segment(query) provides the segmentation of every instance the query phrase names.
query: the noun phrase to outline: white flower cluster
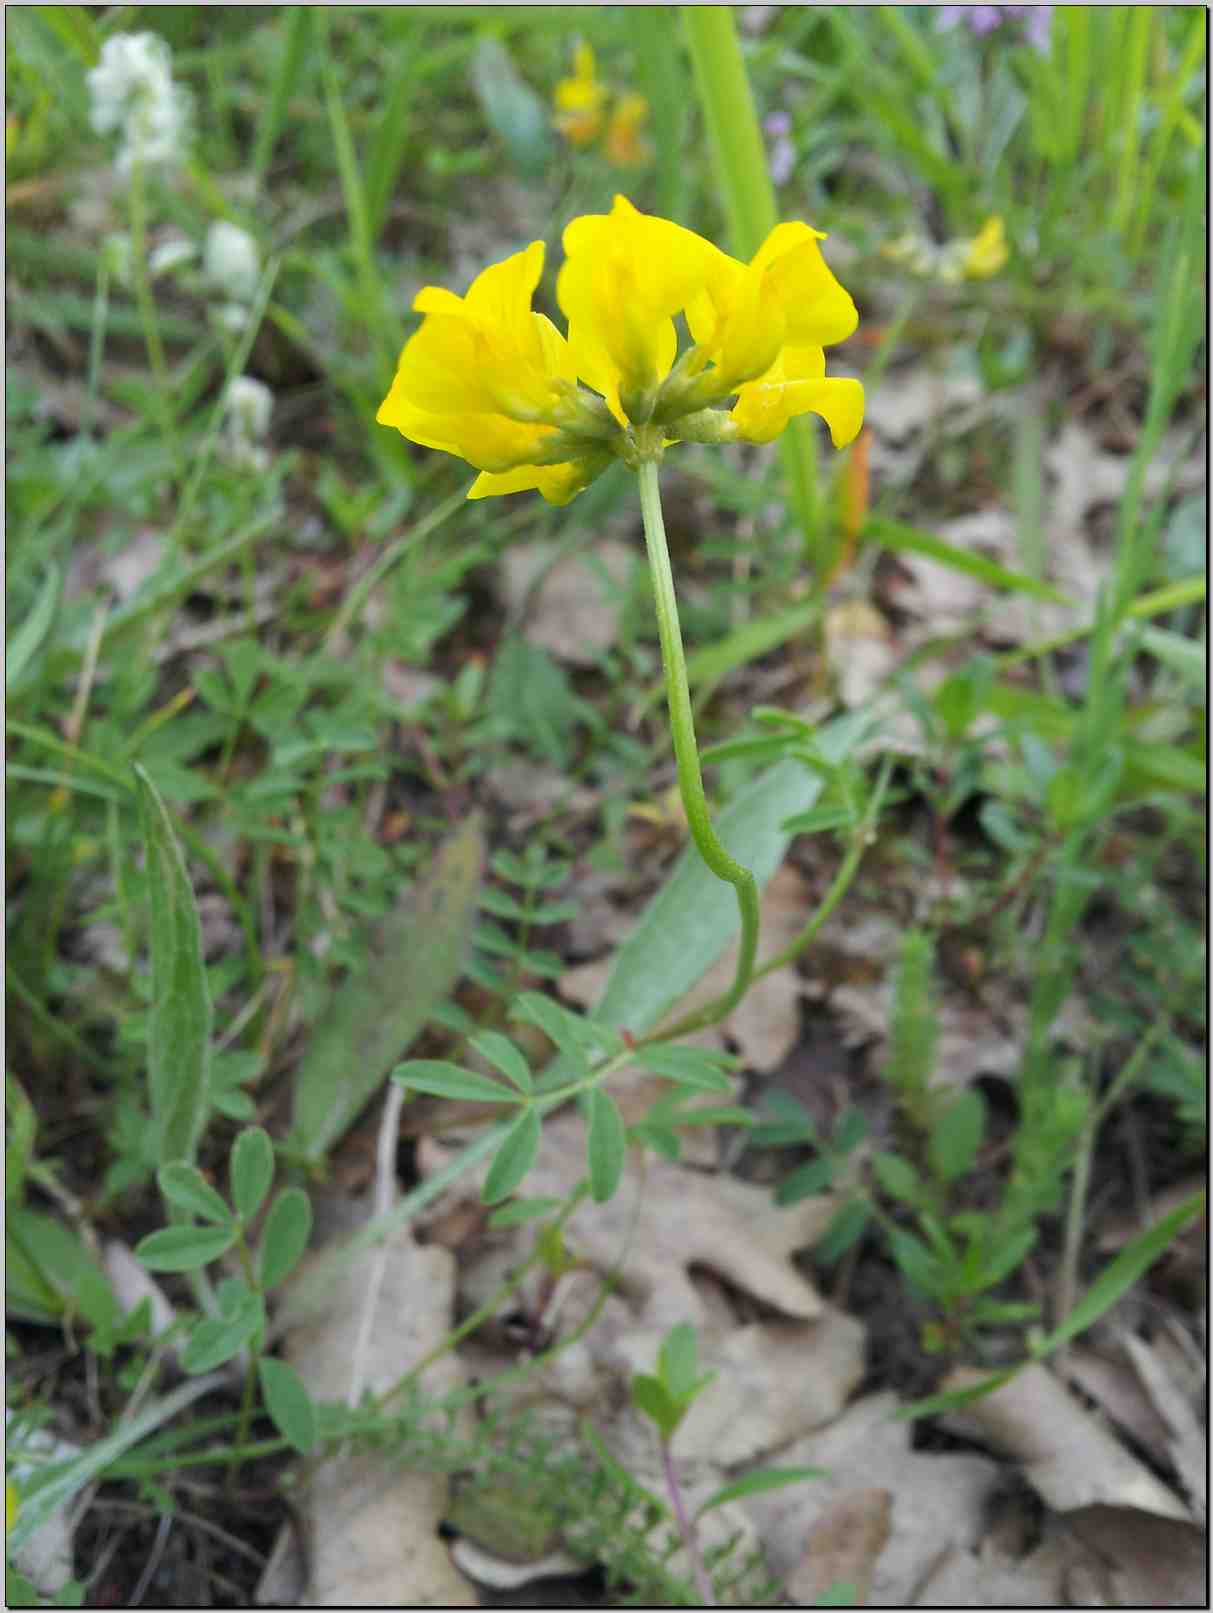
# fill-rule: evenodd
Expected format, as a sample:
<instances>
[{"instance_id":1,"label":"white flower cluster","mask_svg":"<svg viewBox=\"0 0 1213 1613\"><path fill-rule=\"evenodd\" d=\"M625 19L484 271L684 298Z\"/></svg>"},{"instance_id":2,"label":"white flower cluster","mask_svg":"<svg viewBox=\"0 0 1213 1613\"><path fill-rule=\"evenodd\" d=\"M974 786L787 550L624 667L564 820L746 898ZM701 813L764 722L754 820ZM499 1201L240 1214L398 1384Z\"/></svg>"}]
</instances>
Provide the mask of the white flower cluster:
<instances>
[{"instance_id":1,"label":"white flower cluster","mask_svg":"<svg viewBox=\"0 0 1213 1613\"><path fill-rule=\"evenodd\" d=\"M229 299L214 311L218 321L235 335L247 326L250 305L254 298L260 274L260 256L257 242L246 231L226 221L218 220L210 224L205 243L203 265L205 275L209 283Z\"/></svg>"},{"instance_id":2,"label":"white flower cluster","mask_svg":"<svg viewBox=\"0 0 1213 1613\"><path fill-rule=\"evenodd\" d=\"M189 114L188 94L172 81L170 49L162 38L152 33L117 34L104 42L99 63L86 75L91 98L91 125L99 135L119 130L122 137L116 163L120 174L129 174L135 167L170 166L182 161Z\"/></svg>"},{"instance_id":3,"label":"white flower cluster","mask_svg":"<svg viewBox=\"0 0 1213 1613\"><path fill-rule=\"evenodd\" d=\"M269 466L269 454L263 443L268 433L273 403L273 394L269 387L252 377L240 376L232 380L224 397L224 425L223 442L224 456L233 466L262 472Z\"/></svg>"}]
</instances>

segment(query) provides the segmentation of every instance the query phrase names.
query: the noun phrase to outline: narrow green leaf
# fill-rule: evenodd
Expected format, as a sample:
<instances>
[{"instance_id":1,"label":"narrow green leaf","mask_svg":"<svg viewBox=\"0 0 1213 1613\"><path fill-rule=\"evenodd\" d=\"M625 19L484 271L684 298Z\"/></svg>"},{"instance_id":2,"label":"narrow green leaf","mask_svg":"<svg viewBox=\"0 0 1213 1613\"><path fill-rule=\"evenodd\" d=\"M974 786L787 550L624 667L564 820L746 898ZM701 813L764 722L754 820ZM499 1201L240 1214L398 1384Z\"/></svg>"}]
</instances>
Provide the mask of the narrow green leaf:
<instances>
[{"instance_id":1,"label":"narrow green leaf","mask_svg":"<svg viewBox=\"0 0 1213 1613\"><path fill-rule=\"evenodd\" d=\"M339 986L315 1022L310 1046L297 1075L292 1145L309 1160L318 1161L364 1107L453 986L464 961L483 860L483 834L480 819L473 816L441 851L429 876L384 923L374 938L371 965Z\"/></svg>"},{"instance_id":2,"label":"narrow green leaf","mask_svg":"<svg viewBox=\"0 0 1213 1613\"><path fill-rule=\"evenodd\" d=\"M260 1243L259 1254L260 1281L265 1292L272 1290L288 1275L306 1250L312 1226L312 1210L307 1194L301 1188L289 1187L280 1192L275 1199L267 1216Z\"/></svg>"},{"instance_id":3,"label":"narrow green leaf","mask_svg":"<svg viewBox=\"0 0 1213 1613\"><path fill-rule=\"evenodd\" d=\"M918 1200L921 1190L921 1184L917 1172L907 1161L896 1155L888 1153L877 1153L872 1160L873 1171L880 1186L889 1196L907 1204L913 1204Z\"/></svg>"},{"instance_id":4,"label":"narrow green leaf","mask_svg":"<svg viewBox=\"0 0 1213 1613\"><path fill-rule=\"evenodd\" d=\"M261 99L260 112L254 139L251 166L255 188L260 189L276 142L286 123L290 102L295 91L306 55L311 21L306 6L288 7L284 14L282 29L277 31L278 58L269 94Z\"/></svg>"},{"instance_id":5,"label":"narrow green leaf","mask_svg":"<svg viewBox=\"0 0 1213 1613\"><path fill-rule=\"evenodd\" d=\"M719 1056L701 1049L665 1044L655 1044L638 1050L635 1061L652 1072L697 1090L732 1092L732 1082Z\"/></svg>"},{"instance_id":6,"label":"narrow green leaf","mask_svg":"<svg viewBox=\"0 0 1213 1613\"><path fill-rule=\"evenodd\" d=\"M1207 1194L1202 1190L1146 1230L1125 1247L1098 1275L1062 1324L1045 1338L1033 1353L1038 1359L1091 1327L1166 1251L1182 1228L1203 1211Z\"/></svg>"},{"instance_id":7,"label":"narrow green leaf","mask_svg":"<svg viewBox=\"0 0 1213 1613\"><path fill-rule=\"evenodd\" d=\"M80 5L48 5L35 6L36 12L88 68L94 66L100 58L100 38L96 24L86 8Z\"/></svg>"},{"instance_id":8,"label":"narrow green leaf","mask_svg":"<svg viewBox=\"0 0 1213 1613\"><path fill-rule=\"evenodd\" d=\"M5 659L6 692L10 694L19 686L22 675L51 629L58 607L62 577L60 569L51 561L34 604L29 613L6 646Z\"/></svg>"},{"instance_id":9,"label":"narrow green leaf","mask_svg":"<svg viewBox=\"0 0 1213 1613\"><path fill-rule=\"evenodd\" d=\"M978 1090L970 1088L957 1096L942 1112L934 1122L928 1144L928 1157L933 1170L946 1181L955 1181L973 1167L984 1135L986 1119L984 1099Z\"/></svg>"},{"instance_id":10,"label":"narrow green leaf","mask_svg":"<svg viewBox=\"0 0 1213 1613\"><path fill-rule=\"evenodd\" d=\"M192 887L169 815L145 769L134 766L146 859L149 900L152 998L148 1019L148 1082L157 1157L162 1163L192 1160L208 1111L210 1043L212 1010L202 954L200 925Z\"/></svg>"},{"instance_id":11,"label":"narrow green leaf","mask_svg":"<svg viewBox=\"0 0 1213 1613\"><path fill-rule=\"evenodd\" d=\"M392 1079L407 1089L432 1096L469 1101L497 1103L521 1101L517 1095L498 1081L475 1072L464 1070L449 1062L433 1060L413 1060L400 1065L392 1074Z\"/></svg>"},{"instance_id":12,"label":"narrow green leaf","mask_svg":"<svg viewBox=\"0 0 1213 1613\"><path fill-rule=\"evenodd\" d=\"M237 1137L233 1146L229 1164L232 1199L238 1213L247 1224L256 1215L270 1188L274 1172L274 1155L272 1142L268 1134L260 1127L246 1127Z\"/></svg>"},{"instance_id":13,"label":"narrow green leaf","mask_svg":"<svg viewBox=\"0 0 1213 1613\"><path fill-rule=\"evenodd\" d=\"M503 1228L521 1224L549 1214L560 1207L562 1200L551 1197L541 1197L516 1200L495 1210L490 1214L488 1224L491 1229Z\"/></svg>"},{"instance_id":14,"label":"narrow green leaf","mask_svg":"<svg viewBox=\"0 0 1213 1613\"><path fill-rule=\"evenodd\" d=\"M541 1121L534 1107L529 1107L524 1110L506 1133L490 1166L482 1192L484 1203L497 1204L514 1192L528 1173L537 1155L541 1134Z\"/></svg>"},{"instance_id":15,"label":"narrow green leaf","mask_svg":"<svg viewBox=\"0 0 1213 1613\"><path fill-rule=\"evenodd\" d=\"M1204 642L1189 638L1168 629L1143 626L1136 629L1137 638L1143 648L1182 677L1200 691L1206 690L1208 678L1207 647Z\"/></svg>"},{"instance_id":16,"label":"narrow green leaf","mask_svg":"<svg viewBox=\"0 0 1213 1613\"><path fill-rule=\"evenodd\" d=\"M265 1310L262 1298L236 1279L222 1286L220 1297L220 1316L203 1319L195 1325L182 1354L182 1367L191 1376L213 1370L236 1356L265 1325Z\"/></svg>"},{"instance_id":17,"label":"narrow green leaf","mask_svg":"<svg viewBox=\"0 0 1213 1613\"><path fill-rule=\"evenodd\" d=\"M108 1278L77 1234L56 1217L15 1204L5 1211L5 1278L6 1304L11 1315L42 1324L55 1325L65 1317L86 1322L90 1326L106 1330L117 1323L120 1312Z\"/></svg>"},{"instance_id":18,"label":"narrow green leaf","mask_svg":"<svg viewBox=\"0 0 1213 1613\"><path fill-rule=\"evenodd\" d=\"M150 1271L179 1272L200 1269L224 1254L235 1243L236 1231L233 1225L214 1227L176 1226L161 1229L143 1238L135 1247L134 1254Z\"/></svg>"},{"instance_id":19,"label":"narrow green leaf","mask_svg":"<svg viewBox=\"0 0 1213 1613\"><path fill-rule=\"evenodd\" d=\"M688 1321L673 1325L661 1344L658 1357L659 1376L674 1400L680 1400L693 1392L696 1383L698 1370L698 1342L695 1328Z\"/></svg>"},{"instance_id":20,"label":"narrow green leaf","mask_svg":"<svg viewBox=\"0 0 1213 1613\"><path fill-rule=\"evenodd\" d=\"M286 1362L272 1357L262 1356L258 1362L258 1374L266 1410L277 1428L295 1449L305 1455L315 1446L318 1435L318 1423L316 1409L303 1381L295 1369Z\"/></svg>"},{"instance_id":21,"label":"narrow green leaf","mask_svg":"<svg viewBox=\"0 0 1213 1613\"><path fill-rule=\"evenodd\" d=\"M931 534L903 524L872 516L865 525L863 536L895 552L911 552L920 554L954 570L976 577L994 587L1022 593L1060 605L1072 605L1072 601L1051 586L1025 574L1013 572L970 550L962 550Z\"/></svg>"},{"instance_id":22,"label":"narrow green leaf","mask_svg":"<svg viewBox=\"0 0 1213 1613\"><path fill-rule=\"evenodd\" d=\"M523 1093L530 1093L533 1089L533 1078L526 1060L516 1045L500 1032L492 1031L482 1031L470 1039L470 1044Z\"/></svg>"},{"instance_id":23,"label":"narrow green leaf","mask_svg":"<svg viewBox=\"0 0 1213 1613\"><path fill-rule=\"evenodd\" d=\"M416 100L417 52L411 48L399 48L387 66L386 83L378 99L381 108L365 164L365 184L370 239L373 246L382 234L388 210L402 167L409 153L407 137L408 121Z\"/></svg>"},{"instance_id":24,"label":"narrow green leaf","mask_svg":"<svg viewBox=\"0 0 1213 1613\"><path fill-rule=\"evenodd\" d=\"M778 613L753 619L716 642L687 655L687 676L692 690L714 684L732 671L771 653L793 638L809 630L821 612L820 601L815 597ZM645 694L645 705L652 705L664 694L664 684L656 684ZM724 747L718 747L717 758Z\"/></svg>"},{"instance_id":25,"label":"narrow green leaf","mask_svg":"<svg viewBox=\"0 0 1213 1613\"><path fill-rule=\"evenodd\" d=\"M551 998L535 992L522 992L511 1002L509 1019L536 1024L564 1053L582 1060L617 1051L621 1044L611 1027L593 1023L584 1016L569 1011Z\"/></svg>"},{"instance_id":26,"label":"narrow green leaf","mask_svg":"<svg viewBox=\"0 0 1213 1613\"><path fill-rule=\"evenodd\" d=\"M614 1196L623 1172L626 1153L626 1139L624 1123L617 1105L611 1096L600 1087L596 1087L588 1095L587 1154L591 1195L597 1204L607 1202Z\"/></svg>"},{"instance_id":27,"label":"narrow green leaf","mask_svg":"<svg viewBox=\"0 0 1213 1613\"><path fill-rule=\"evenodd\" d=\"M225 1226L232 1221L231 1210L222 1197L208 1182L196 1166L177 1162L161 1166L157 1173L157 1181L162 1195L174 1207L203 1220Z\"/></svg>"},{"instance_id":28,"label":"narrow green leaf","mask_svg":"<svg viewBox=\"0 0 1213 1613\"><path fill-rule=\"evenodd\" d=\"M697 1508L696 1518L701 1517L705 1512L734 1500L780 1488L808 1480L827 1476L827 1470L813 1467L792 1467L788 1468L765 1468L755 1470L715 1492Z\"/></svg>"},{"instance_id":29,"label":"narrow green leaf","mask_svg":"<svg viewBox=\"0 0 1213 1613\"><path fill-rule=\"evenodd\" d=\"M213 1382L200 1381L185 1384L166 1396L147 1405L136 1415L119 1423L113 1433L89 1445L76 1457L50 1466L41 1472L37 1489L23 1496L19 1515L7 1533L6 1548L10 1554L16 1552L52 1517L66 1508L74 1497L122 1457L125 1452L174 1419L204 1394L216 1386Z\"/></svg>"}]
</instances>

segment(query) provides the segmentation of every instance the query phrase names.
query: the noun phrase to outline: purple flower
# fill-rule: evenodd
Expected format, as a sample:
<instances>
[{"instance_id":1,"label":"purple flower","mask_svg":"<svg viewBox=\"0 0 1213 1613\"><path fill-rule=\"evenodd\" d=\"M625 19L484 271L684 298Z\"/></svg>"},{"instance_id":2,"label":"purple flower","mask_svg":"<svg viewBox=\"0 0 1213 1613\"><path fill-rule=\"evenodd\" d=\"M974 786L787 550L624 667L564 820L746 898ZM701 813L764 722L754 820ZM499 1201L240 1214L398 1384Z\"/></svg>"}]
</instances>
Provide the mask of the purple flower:
<instances>
[{"instance_id":1,"label":"purple flower","mask_svg":"<svg viewBox=\"0 0 1213 1613\"><path fill-rule=\"evenodd\" d=\"M940 29L948 29L962 22L976 35L985 36L999 27L1002 21L1002 8L996 5L947 5L940 9L937 25Z\"/></svg>"},{"instance_id":2,"label":"purple flower","mask_svg":"<svg viewBox=\"0 0 1213 1613\"><path fill-rule=\"evenodd\" d=\"M774 111L764 119L763 129L773 140L769 156L769 167L772 180L776 186L786 183L794 170L796 159L795 147L790 138L791 117L785 111Z\"/></svg>"},{"instance_id":3,"label":"purple flower","mask_svg":"<svg viewBox=\"0 0 1213 1613\"><path fill-rule=\"evenodd\" d=\"M1028 43L1040 53L1049 49L1053 5L1008 4L1004 5L951 5L940 7L937 19L938 29L947 29L963 22L978 38L987 36L1009 23L1022 24L1024 36Z\"/></svg>"}]
</instances>

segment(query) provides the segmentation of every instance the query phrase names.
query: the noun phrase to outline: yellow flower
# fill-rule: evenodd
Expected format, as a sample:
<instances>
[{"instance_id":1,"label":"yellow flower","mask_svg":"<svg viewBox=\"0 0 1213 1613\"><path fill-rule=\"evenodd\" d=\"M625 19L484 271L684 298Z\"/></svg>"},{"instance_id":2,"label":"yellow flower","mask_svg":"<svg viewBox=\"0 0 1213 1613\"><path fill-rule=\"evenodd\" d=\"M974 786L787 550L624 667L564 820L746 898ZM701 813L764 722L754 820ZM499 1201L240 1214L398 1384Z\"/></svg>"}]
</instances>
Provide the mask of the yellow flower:
<instances>
[{"instance_id":1,"label":"yellow flower","mask_svg":"<svg viewBox=\"0 0 1213 1613\"><path fill-rule=\"evenodd\" d=\"M413 304L425 320L401 353L397 375L376 419L416 442L463 457L481 471L469 494L472 498L536 488L552 503L566 503L617 457L634 466L678 440L771 442L795 415L812 411L824 418L838 448L853 440L862 424L863 388L856 380L826 377L824 347L852 334L858 318L853 302L826 265L818 243L824 237L801 222L777 225L748 265L735 260L698 235L670 221L642 214L618 195L610 214L577 217L564 231L566 260L557 279L557 300L568 321L568 339L530 305L545 258L540 241L480 274L463 298L435 287L424 288ZM684 316L694 344L679 357L675 319ZM735 397L729 411L712 406Z\"/></svg>"},{"instance_id":2,"label":"yellow flower","mask_svg":"<svg viewBox=\"0 0 1213 1613\"><path fill-rule=\"evenodd\" d=\"M604 141L607 158L616 166L635 166L646 162L651 154L651 147L641 138L640 131L649 118L649 103L645 97L637 93L629 93L620 97L611 114Z\"/></svg>"},{"instance_id":3,"label":"yellow flower","mask_svg":"<svg viewBox=\"0 0 1213 1613\"><path fill-rule=\"evenodd\" d=\"M1004 224L1001 216L995 215L986 220L976 236L966 243L966 250L962 261L963 273L970 278L988 278L998 273L1007 262L1009 253L1005 238Z\"/></svg>"},{"instance_id":4,"label":"yellow flower","mask_svg":"<svg viewBox=\"0 0 1213 1613\"><path fill-rule=\"evenodd\" d=\"M556 114L553 121L558 131L574 145L587 145L596 138L602 127L604 105L610 92L597 80L594 54L589 44L579 43L574 50L574 71L572 76L558 81L553 98Z\"/></svg>"},{"instance_id":5,"label":"yellow flower","mask_svg":"<svg viewBox=\"0 0 1213 1613\"><path fill-rule=\"evenodd\" d=\"M417 443L458 455L487 474L473 487L472 497L536 486L555 502L566 502L583 484L560 429L576 415L576 368L566 340L547 318L529 307L544 264L544 243L538 242L480 273L463 299L441 288L425 287L414 300L414 309L427 317L402 351L393 385L375 417Z\"/></svg>"}]
</instances>

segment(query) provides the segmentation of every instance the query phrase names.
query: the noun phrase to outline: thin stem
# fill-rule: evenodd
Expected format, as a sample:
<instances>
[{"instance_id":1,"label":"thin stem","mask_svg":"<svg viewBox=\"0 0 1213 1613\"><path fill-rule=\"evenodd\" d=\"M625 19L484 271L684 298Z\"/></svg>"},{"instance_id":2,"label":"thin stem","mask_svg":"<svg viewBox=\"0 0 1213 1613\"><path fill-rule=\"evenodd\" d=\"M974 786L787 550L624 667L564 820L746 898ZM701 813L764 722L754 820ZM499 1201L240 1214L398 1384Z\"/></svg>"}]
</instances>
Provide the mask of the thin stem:
<instances>
[{"instance_id":1,"label":"thin stem","mask_svg":"<svg viewBox=\"0 0 1213 1613\"><path fill-rule=\"evenodd\" d=\"M151 291L147 258L147 211L144 167L142 161L137 159L132 170L129 192L129 209L134 287L148 357L154 380L161 426L179 459L176 429L169 397L167 368L154 301Z\"/></svg>"},{"instance_id":2,"label":"thin stem","mask_svg":"<svg viewBox=\"0 0 1213 1613\"><path fill-rule=\"evenodd\" d=\"M701 1604L707 1607L717 1607L710 1580L705 1567L693 1525L687 1513L673 1459L671 1441L662 1437L660 1444L666 1485L680 1533L691 1565L694 1580Z\"/></svg>"},{"instance_id":3,"label":"thin stem","mask_svg":"<svg viewBox=\"0 0 1213 1613\"><path fill-rule=\"evenodd\" d=\"M692 837L709 871L735 888L742 927L736 975L731 989L713 1006L717 1018L723 1018L743 996L753 977L757 947L759 920L758 888L753 874L730 856L712 828L702 781L681 633L661 506L657 463L651 461L640 464L638 474L643 521L653 586L671 726L681 796Z\"/></svg>"}]
</instances>

